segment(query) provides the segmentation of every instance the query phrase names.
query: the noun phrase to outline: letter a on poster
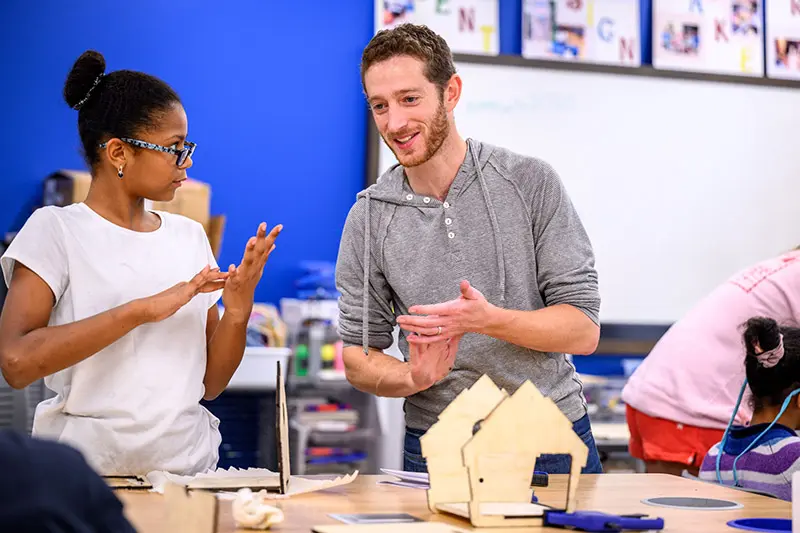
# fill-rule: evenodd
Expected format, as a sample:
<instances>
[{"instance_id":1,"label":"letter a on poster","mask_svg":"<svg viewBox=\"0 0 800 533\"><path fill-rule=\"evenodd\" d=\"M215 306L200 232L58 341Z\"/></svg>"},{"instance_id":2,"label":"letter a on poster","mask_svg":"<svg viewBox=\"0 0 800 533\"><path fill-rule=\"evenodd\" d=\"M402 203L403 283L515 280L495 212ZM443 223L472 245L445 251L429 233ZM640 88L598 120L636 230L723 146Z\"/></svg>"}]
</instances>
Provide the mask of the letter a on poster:
<instances>
[{"instance_id":1,"label":"letter a on poster","mask_svg":"<svg viewBox=\"0 0 800 533\"><path fill-rule=\"evenodd\" d=\"M653 0L653 64L655 68L704 72L758 77L764 75L763 46L763 0Z\"/></svg>"}]
</instances>

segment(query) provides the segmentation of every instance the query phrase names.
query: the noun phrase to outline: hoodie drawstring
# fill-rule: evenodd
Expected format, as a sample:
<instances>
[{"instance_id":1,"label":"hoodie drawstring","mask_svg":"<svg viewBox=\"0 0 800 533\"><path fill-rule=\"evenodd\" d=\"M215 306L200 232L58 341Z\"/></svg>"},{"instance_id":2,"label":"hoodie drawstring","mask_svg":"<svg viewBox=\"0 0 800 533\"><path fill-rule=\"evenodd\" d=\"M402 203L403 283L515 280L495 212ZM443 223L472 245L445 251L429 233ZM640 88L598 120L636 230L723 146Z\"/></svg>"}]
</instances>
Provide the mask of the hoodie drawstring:
<instances>
[{"instance_id":1,"label":"hoodie drawstring","mask_svg":"<svg viewBox=\"0 0 800 533\"><path fill-rule=\"evenodd\" d=\"M504 260L503 247L496 215L482 171L479 161L476 147L472 144L472 140L467 140L471 147L472 158L477 172L479 183L481 187L492 227L500 285L500 299L501 303L505 301L505 287L506 277Z\"/></svg>"},{"instance_id":2,"label":"hoodie drawstring","mask_svg":"<svg viewBox=\"0 0 800 533\"><path fill-rule=\"evenodd\" d=\"M369 280L370 268L370 235L371 226L370 223L370 193L367 189L365 196L366 201L365 212L364 245L363 289L362 304L363 308L362 327L362 348L366 356L369 352L368 344L369 340Z\"/></svg>"}]
</instances>

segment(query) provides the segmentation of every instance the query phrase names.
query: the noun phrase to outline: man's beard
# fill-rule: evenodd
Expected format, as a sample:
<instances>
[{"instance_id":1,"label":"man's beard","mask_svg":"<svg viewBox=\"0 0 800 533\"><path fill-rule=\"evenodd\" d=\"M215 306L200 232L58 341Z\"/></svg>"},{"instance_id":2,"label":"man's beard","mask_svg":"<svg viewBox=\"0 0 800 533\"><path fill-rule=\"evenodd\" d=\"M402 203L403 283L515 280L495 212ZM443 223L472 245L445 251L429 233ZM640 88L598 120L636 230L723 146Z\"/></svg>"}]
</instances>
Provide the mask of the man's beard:
<instances>
[{"instance_id":1,"label":"man's beard","mask_svg":"<svg viewBox=\"0 0 800 533\"><path fill-rule=\"evenodd\" d=\"M412 155L401 157L395 149L393 142L389 141L384 137L384 141L390 148L402 166L409 168L421 165L430 160L439 150L442 146L449 133L449 124L447 118L447 114L443 102L441 102L430 124L429 134L426 140L426 144L425 151L420 155Z\"/></svg>"}]
</instances>

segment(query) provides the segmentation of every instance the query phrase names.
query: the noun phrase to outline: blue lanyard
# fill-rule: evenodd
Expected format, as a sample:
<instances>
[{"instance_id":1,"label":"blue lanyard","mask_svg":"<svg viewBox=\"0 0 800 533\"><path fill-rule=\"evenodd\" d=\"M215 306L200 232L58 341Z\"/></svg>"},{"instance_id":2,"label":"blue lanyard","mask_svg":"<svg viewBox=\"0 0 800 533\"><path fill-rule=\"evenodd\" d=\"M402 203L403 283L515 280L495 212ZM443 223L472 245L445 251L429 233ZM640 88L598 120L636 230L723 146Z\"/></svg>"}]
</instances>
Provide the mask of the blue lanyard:
<instances>
[{"instance_id":1,"label":"blue lanyard","mask_svg":"<svg viewBox=\"0 0 800 533\"><path fill-rule=\"evenodd\" d=\"M796 389L786 398L779 413L771 423L734 459L732 471L733 474L734 486L739 486L736 465L740 457L752 449L763 435L767 433L780 418L788 407L793 397L800 394L800 389ZM728 436L740 406L747 384L746 378L741 389L734 409L730 420L723 436L716 459L716 472L717 482L722 484L720 472L720 465L721 459Z\"/></svg>"}]
</instances>

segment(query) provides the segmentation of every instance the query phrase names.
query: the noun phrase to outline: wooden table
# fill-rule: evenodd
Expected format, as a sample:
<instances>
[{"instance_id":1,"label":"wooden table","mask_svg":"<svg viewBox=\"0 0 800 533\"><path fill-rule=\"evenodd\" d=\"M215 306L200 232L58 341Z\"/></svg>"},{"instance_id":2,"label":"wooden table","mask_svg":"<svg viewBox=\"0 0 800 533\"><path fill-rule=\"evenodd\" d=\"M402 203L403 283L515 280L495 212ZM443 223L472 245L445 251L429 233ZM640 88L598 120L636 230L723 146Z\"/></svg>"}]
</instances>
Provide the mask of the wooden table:
<instances>
[{"instance_id":1,"label":"wooden table","mask_svg":"<svg viewBox=\"0 0 800 533\"><path fill-rule=\"evenodd\" d=\"M703 533L734 533L738 531L725 525L730 519L760 517L791 518L790 503L724 487L664 474L609 474L582 476L578 490L578 508L620 514L640 513L665 518L665 531ZM466 529L471 529L466 521L446 515L430 513L427 508L425 490L375 484L379 479L391 479L385 476L360 476L349 485L283 500L274 500L273 504L284 511L286 520L268 531L308 533L314 525L340 523L328 516L330 513L405 512L426 520L448 522ZM189 533L164 531L165 511L163 495L119 489L118 494L125 505L127 515L140 533ZM660 496L688 496L727 499L743 504L743 508L730 511L684 510L651 506L641 503L641 499ZM550 487L535 490L542 503L563 505L566 492L566 476L551 476ZM231 513L230 502L221 502L219 533L243 532L252 530L236 530ZM535 527L531 528L484 528L487 533L559 530Z\"/></svg>"}]
</instances>

